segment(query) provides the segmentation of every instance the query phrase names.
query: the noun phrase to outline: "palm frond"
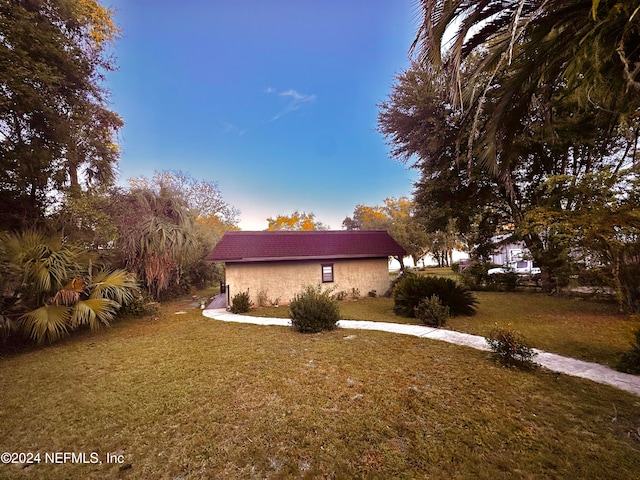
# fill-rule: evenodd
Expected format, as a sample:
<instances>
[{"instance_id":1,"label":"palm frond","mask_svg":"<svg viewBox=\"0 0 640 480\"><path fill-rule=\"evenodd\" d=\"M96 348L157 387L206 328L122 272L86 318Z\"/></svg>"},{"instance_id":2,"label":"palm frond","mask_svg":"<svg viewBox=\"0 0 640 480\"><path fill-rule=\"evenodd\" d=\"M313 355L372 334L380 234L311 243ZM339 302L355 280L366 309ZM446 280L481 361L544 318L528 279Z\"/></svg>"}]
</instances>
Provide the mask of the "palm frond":
<instances>
[{"instance_id":1,"label":"palm frond","mask_svg":"<svg viewBox=\"0 0 640 480\"><path fill-rule=\"evenodd\" d=\"M59 236L48 236L36 230L28 230L23 232L7 234L4 236L5 246L5 253L9 261L23 272L23 283L32 290L37 298L47 294L52 294L63 286L67 279L76 275L81 270L79 262L85 251L77 246L63 244Z\"/></svg>"},{"instance_id":2,"label":"palm frond","mask_svg":"<svg viewBox=\"0 0 640 480\"><path fill-rule=\"evenodd\" d=\"M71 320L71 326L74 328L81 325L87 325L93 330L97 330L101 324L108 325L115 315L119 307L118 303L110 299L104 298L91 298L89 299L80 301L74 305Z\"/></svg>"},{"instance_id":3,"label":"palm frond","mask_svg":"<svg viewBox=\"0 0 640 480\"><path fill-rule=\"evenodd\" d=\"M18 327L13 319L6 315L0 314L0 340L4 340L13 332L17 331Z\"/></svg>"},{"instance_id":4,"label":"palm frond","mask_svg":"<svg viewBox=\"0 0 640 480\"><path fill-rule=\"evenodd\" d=\"M78 302L80 298L80 294L84 291L85 287L84 279L81 277L76 277L61 289L57 291L53 299L53 303L60 305L71 306Z\"/></svg>"},{"instance_id":5,"label":"palm frond","mask_svg":"<svg viewBox=\"0 0 640 480\"><path fill-rule=\"evenodd\" d=\"M93 276L93 282L90 286L91 292L89 296L90 299L101 298L111 299L121 305L125 305L134 299L139 289L139 285L134 275L126 270L119 269L114 271L104 270Z\"/></svg>"},{"instance_id":6,"label":"palm frond","mask_svg":"<svg viewBox=\"0 0 640 480\"><path fill-rule=\"evenodd\" d=\"M57 340L67 333L70 327L71 311L71 307L60 305L46 305L26 313L18 319L23 331L27 333L31 338L41 344L46 341L50 343Z\"/></svg>"}]
</instances>

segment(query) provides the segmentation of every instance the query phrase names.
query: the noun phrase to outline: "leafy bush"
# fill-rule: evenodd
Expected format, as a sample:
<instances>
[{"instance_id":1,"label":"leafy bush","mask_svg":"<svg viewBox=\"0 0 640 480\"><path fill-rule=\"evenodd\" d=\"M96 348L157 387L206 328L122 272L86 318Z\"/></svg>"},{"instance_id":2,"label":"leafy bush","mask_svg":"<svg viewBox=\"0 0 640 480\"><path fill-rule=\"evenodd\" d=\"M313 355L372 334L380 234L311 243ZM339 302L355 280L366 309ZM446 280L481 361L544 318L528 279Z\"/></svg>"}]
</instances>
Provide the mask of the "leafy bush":
<instances>
[{"instance_id":1,"label":"leafy bush","mask_svg":"<svg viewBox=\"0 0 640 480\"><path fill-rule=\"evenodd\" d=\"M509 326L502 328L497 326L490 334L486 340L489 345L491 350L504 365L508 365L529 368L534 368L537 364L532 360L537 354L526 343L522 335L518 332L514 330Z\"/></svg>"},{"instance_id":2,"label":"leafy bush","mask_svg":"<svg viewBox=\"0 0 640 480\"><path fill-rule=\"evenodd\" d=\"M485 262L474 261L461 272L462 282L470 288L476 290L481 290L491 281L487 271L497 265Z\"/></svg>"},{"instance_id":3,"label":"leafy bush","mask_svg":"<svg viewBox=\"0 0 640 480\"><path fill-rule=\"evenodd\" d=\"M583 286L587 286L599 288L615 288L615 282L613 276L612 268L590 268L582 267L577 271L576 276L578 285Z\"/></svg>"},{"instance_id":4,"label":"leafy bush","mask_svg":"<svg viewBox=\"0 0 640 480\"><path fill-rule=\"evenodd\" d=\"M489 277L489 281L490 285L494 286L496 290L503 291L511 292L515 291L518 284L518 274L514 272L508 272L504 273L494 274Z\"/></svg>"},{"instance_id":5,"label":"leafy bush","mask_svg":"<svg viewBox=\"0 0 640 480\"><path fill-rule=\"evenodd\" d=\"M292 323L293 328L297 331L305 333L315 333L325 330L331 330L336 328L339 317L339 309L337 300L331 297L330 291L322 291L321 286L307 286L305 290L294 297L289 306Z\"/></svg>"},{"instance_id":6,"label":"leafy bush","mask_svg":"<svg viewBox=\"0 0 640 480\"><path fill-rule=\"evenodd\" d=\"M118 313L118 318L125 318L129 317L134 318L140 318L140 317L156 315L159 309L159 303L153 300L149 294L145 290L140 290L135 297L130 300L127 304L122 307Z\"/></svg>"},{"instance_id":7,"label":"leafy bush","mask_svg":"<svg viewBox=\"0 0 640 480\"><path fill-rule=\"evenodd\" d=\"M409 273L405 273L397 284L393 292L394 302L393 313L407 317L415 317L415 309L423 299L434 296L438 297L443 305L449 307L451 316L466 315L474 315L477 300L468 288L457 283L451 279L441 277L421 276Z\"/></svg>"},{"instance_id":8,"label":"leafy bush","mask_svg":"<svg viewBox=\"0 0 640 480\"><path fill-rule=\"evenodd\" d=\"M250 299L249 292L247 291L236 294L232 299L232 304L230 308L231 312L236 314L245 313L249 311L253 304Z\"/></svg>"},{"instance_id":9,"label":"leafy bush","mask_svg":"<svg viewBox=\"0 0 640 480\"><path fill-rule=\"evenodd\" d=\"M351 298L353 299L357 299L360 297L360 293L359 289L358 289L354 287L354 288L351 289Z\"/></svg>"},{"instance_id":10,"label":"leafy bush","mask_svg":"<svg viewBox=\"0 0 640 480\"><path fill-rule=\"evenodd\" d=\"M368 292L368 296L372 298L376 298L377 296L377 291L374 289Z\"/></svg>"},{"instance_id":11,"label":"leafy bush","mask_svg":"<svg viewBox=\"0 0 640 480\"><path fill-rule=\"evenodd\" d=\"M433 296L423 299L414 310L416 318L420 320L422 324L435 327L439 327L444 326L450 314L450 307L443 305L437 296L433 295Z\"/></svg>"},{"instance_id":12,"label":"leafy bush","mask_svg":"<svg viewBox=\"0 0 640 480\"><path fill-rule=\"evenodd\" d=\"M633 374L640 374L640 329L638 329L635 334L635 342L632 343L632 347L630 351L625 353L622 357L619 363L618 368L622 371Z\"/></svg>"}]
</instances>

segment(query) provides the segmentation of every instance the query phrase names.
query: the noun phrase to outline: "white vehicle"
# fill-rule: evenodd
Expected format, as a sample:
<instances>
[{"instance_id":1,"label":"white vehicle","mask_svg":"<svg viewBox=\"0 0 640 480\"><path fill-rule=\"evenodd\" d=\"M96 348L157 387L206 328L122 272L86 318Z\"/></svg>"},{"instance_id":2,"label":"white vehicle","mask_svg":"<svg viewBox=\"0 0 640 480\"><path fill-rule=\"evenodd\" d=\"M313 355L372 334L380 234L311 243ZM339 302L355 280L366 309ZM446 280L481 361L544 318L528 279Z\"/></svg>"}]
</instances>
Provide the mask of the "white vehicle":
<instances>
[{"instance_id":1,"label":"white vehicle","mask_svg":"<svg viewBox=\"0 0 640 480\"><path fill-rule=\"evenodd\" d=\"M521 261L509 262L506 266L494 268L488 270L488 275L511 273L515 273L519 275L528 275L533 276L541 274L541 268L533 266L533 261L529 260L519 260Z\"/></svg>"}]
</instances>

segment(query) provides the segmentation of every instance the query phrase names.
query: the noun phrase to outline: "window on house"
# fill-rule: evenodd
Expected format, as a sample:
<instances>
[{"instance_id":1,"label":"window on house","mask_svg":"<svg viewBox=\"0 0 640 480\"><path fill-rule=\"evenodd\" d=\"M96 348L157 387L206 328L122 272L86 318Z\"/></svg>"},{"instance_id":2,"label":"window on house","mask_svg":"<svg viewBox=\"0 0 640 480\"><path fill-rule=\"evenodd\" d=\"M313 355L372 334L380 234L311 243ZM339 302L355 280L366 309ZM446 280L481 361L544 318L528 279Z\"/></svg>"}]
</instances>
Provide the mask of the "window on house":
<instances>
[{"instance_id":1,"label":"window on house","mask_svg":"<svg viewBox=\"0 0 640 480\"><path fill-rule=\"evenodd\" d=\"M322 264L322 282L325 283L333 282L334 281L333 272L333 264Z\"/></svg>"}]
</instances>

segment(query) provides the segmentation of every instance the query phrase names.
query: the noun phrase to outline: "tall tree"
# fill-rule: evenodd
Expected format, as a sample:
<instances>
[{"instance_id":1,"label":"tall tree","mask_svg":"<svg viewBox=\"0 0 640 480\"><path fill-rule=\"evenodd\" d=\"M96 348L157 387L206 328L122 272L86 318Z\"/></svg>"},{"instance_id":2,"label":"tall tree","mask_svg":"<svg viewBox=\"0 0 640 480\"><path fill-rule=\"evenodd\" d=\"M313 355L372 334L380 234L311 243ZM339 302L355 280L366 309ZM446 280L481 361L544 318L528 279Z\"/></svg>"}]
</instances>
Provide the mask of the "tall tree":
<instances>
[{"instance_id":1,"label":"tall tree","mask_svg":"<svg viewBox=\"0 0 640 480\"><path fill-rule=\"evenodd\" d=\"M355 208L352 217L346 217L343 221L343 227L349 230L387 230L391 224L391 219L387 214L383 206L369 206L358 204Z\"/></svg>"},{"instance_id":2,"label":"tall tree","mask_svg":"<svg viewBox=\"0 0 640 480\"><path fill-rule=\"evenodd\" d=\"M611 286L615 287L621 308L636 313L640 311L640 187L637 176L614 170L609 167L580 177L565 175L551 177L540 188L540 201L538 207L529 211L521 227L522 231L532 230L545 232L544 240L557 250L556 255L571 256L573 261L588 267L599 267Z\"/></svg>"},{"instance_id":3,"label":"tall tree","mask_svg":"<svg viewBox=\"0 0 640 480\"><path fill-rule=\"evenodd\" d=\"M180 199L187 207L194 218L203 220L213 216L217 217L223 225L236 225L238 222L239 210L225 202L219 187L215 181L199 180L195 179L188 173L177 170L156 171L150 180L143 176L137 178L129 179L129 183L132 189L143 189L150 190L156 193L167 192Z\"/></svg>"},{"instance_id":4,"label":"tall tree","mask_svg":"<svg viewBox=\"0 0 640 480\"><path fill-rule=\"evenodd\" d=\"M388 101L380 106L379 129L390 140L393 155L404 161L412 161L412 166L421 170L421 178L416 184L415 196L419 209L431 231L444 229L450 219L455 218L460 232L481 234L485 238L492 236L501 226L515 228L541 267L546 288L554 289L554 269L561 268L550 242L545 241L544 232L520 229L529 211L540 203L539 187L551 177L557 175L572 175L580 178L605 167L633 174L626 166L634 162L638 136L637 125L611 128L611 113L597 109L584 108L574 99L564 95L564 86L559 84L540 95L523 117L518 119L518 128L507 134L509 141L495 144L496 162L486 162L487 145L473 142L477 134L477 129L499 106L499 90L488 90L485 95L486 104L471 123L461 107L450 102L448 88L451 74L446 71L415 63L410 70L400 75ZM474 77L475 66L465 64L462 73L466 83L482 82L483 77ZM481 62L482 58L469 56L468 63Z\"/></svg>"},{"instance_id":5,"label":"tall tree","mask_svg":"<svg viewBox=\"0 0 640 480\"><path fill-rule=\"evenodd\" d=\"M267 218L268 226L267 230L286 230L290 231L301 230L326 230L327 228L323 223L316 220L314 213L299 212L297 210L289 215L279 215L274 218Z\"/></svg>"},{"instance_id":6,"label":"tall tree","mask_svg":"<svg viewBox=\"0 0 640 480\"><path fill-rule=\"evenodd\" d=\"M112 19L112 11L102 6L95 0L13 0L0 3L0 217L5 227L12 228L41 217L52 193L58 190L79 190L83 183L89 186L113 181L115 164L119 154L114 137L122 124L121 119L107 108L108 93L101 84L103 72L115 69L108 48L119 32Z\"/></svg>"},{"instance_id":7,"label":"tall tree","mask_svg":"<svg viewBox=\"0 0 640 480\"><path fill-rule=\"evenodd\" d=\"M155 173L151 179L143 177L129 179L130 189L119 197L117 222L119 229L117 245L124 249L125 265L135 269L150 293L156 298L170 289L174 292L182 292L189 288L210 286L220 273L215 265L205 262L204 258L227 230L237 229L238 210L224 201L216 182L193 179L190 174L175 170Z\"/></svg>"},{"instance_id":8,"label":"tall tree","mask_svg":"<svg viewBox=\"0 0 640 480\"><path fill-rule=\"evenodd\" d=\"M490 238L500 225L511 223L506 215L504 202L500 199L498 182L487 175L483 168L467 156L468 146L463 134L468 131L463 111L448 100L447 95L451 75L432 66L414 62L410 69L396 76L396 82L387 100L379 104L378 129L388 140L392 156L420 172L420 177L414 186L414 217L429 235L428 241L424 241L424 248L433 251L441 242L434 242L436 232L449 231L453 219L457 231L469 245L481 246L483 237ZM480 248L479 254L486 255L486 249Z\"/></svg>"},{"instance_id":9,"label":"tall tree","mask_svg":"<svg viewBox=\"0 0 640 480\"><path fill-rule=\"evenodd\" d=\"M387 230L392 237L403 247L412 258L414 263L428 253L428 236L423 226L419 221L416 215L415 203L406 197L389 197L384 200L384 204L373 206L357 205L354 210L353 217L346 217L343 222L343 227L349 230ZM398 258L399 263L403 264L403 259Z\"/></svg>"}]
</instances>

